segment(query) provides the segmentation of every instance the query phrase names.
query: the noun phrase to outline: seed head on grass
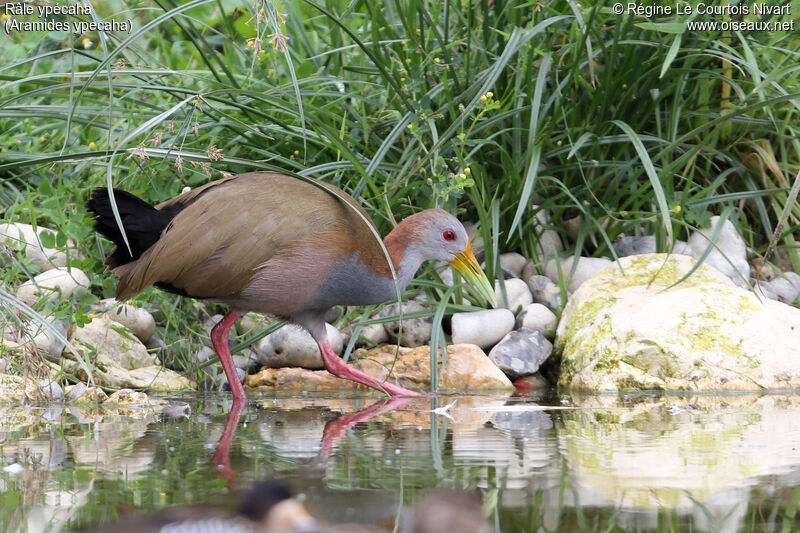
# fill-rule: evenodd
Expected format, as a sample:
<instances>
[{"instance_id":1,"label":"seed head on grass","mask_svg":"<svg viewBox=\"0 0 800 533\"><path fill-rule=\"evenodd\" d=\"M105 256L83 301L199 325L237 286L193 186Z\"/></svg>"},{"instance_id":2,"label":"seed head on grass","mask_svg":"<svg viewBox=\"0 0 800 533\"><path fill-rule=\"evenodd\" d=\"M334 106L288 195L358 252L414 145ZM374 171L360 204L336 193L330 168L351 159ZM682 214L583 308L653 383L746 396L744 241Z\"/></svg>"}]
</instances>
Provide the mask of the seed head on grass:
<instances>
[{"instance_id":1,"label":"seed head on grass","mask_svg":"<svg viewBox=\"0 0 800 533\"><path fill-rule=\"evenodd\" d=\"M219 161L224 160L224 156L220 150L213 144L207 151L207 155L210 161Z\"/></svg>"}]
</instances>

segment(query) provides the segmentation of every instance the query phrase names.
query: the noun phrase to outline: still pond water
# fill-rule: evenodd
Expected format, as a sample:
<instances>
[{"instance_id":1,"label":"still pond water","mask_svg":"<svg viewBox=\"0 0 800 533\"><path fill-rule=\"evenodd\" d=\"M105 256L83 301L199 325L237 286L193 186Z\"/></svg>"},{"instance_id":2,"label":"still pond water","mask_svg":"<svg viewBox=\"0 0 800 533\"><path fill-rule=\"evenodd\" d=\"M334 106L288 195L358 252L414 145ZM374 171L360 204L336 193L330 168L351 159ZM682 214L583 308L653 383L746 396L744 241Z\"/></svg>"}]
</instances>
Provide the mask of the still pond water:
<instances>
[{"instance_id":1,"label":"still pond water","mask_svg":"<svg viewBox=\"0 0 800 533\"><path fill-rule=\"evenodd\" d=\"M114 522L122 514L178 504L223 501L255 480L271 477L283 479L304 496L311 513L334 523L390 524L403 505L412 505L420 495L436 486L481 491L490 522L503 532L708 531L800 531L800 395L661 396L627 395L577 397L553 393L523 397L444 397L388 403L373 396L354 399L253 397L239 414L223 395L153 398L151 407L116 409L68 406L0 406L0 531L10 533L76 531ZM446 414L431 411L455 401Z\"/></svg>"}]
</instances>

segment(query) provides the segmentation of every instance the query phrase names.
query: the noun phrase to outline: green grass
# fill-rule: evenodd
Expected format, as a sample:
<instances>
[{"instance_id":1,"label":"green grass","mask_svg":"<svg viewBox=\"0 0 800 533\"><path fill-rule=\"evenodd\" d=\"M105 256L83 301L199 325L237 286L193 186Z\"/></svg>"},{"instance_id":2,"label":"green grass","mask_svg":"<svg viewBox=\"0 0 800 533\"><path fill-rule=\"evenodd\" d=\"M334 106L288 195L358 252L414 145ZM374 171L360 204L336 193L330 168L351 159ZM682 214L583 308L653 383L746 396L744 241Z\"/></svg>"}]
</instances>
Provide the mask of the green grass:
<instances>
[{"instance_id":1,"label":"green grass","mask_svg":"<svg viewBox=\"0 0 800 533\"><path fill-rule=\"evenodd\" d=\"M97 16L132 21L133 33L77 36L65 33L3 35L0 50L0 206L7 219L50 226L78 243L71 260L91 276L92 292L56 309L72 321L83 321L92 298L113 296L113 281L100 264L110 245L94 235L83 204L91 188L112 183L155 203L228 173L273 168L336 183L364 204L384 235L402 216L437 205L479 224L491 278L498 253L517 250L534 258L538 226L533 213L544 208L572 254L614 256L610 243L620 234L655 234L660 249L728 209L754 255L764 255L774 238L777 250L769 256L784 269L800 269L795 235L800 211L790 190L800 169L797 117L800 106L800 39L796 32L677 32L671 22L685 22L686 16L653 20L612 14L611 3L422 1L393 2L328 0L280 3L201 0L180 4L171 0L153 0L136 7L114 0L97 3ZM162 309L169 342L178 342L191 330L200 334L192 306L177 306L174 298L149 289L136 300ZM3 280L10 288L36 271L17 256L3 270ZM444 286L428 271L409 290L434 295ZM563 222L580 216L575 238L568 238ZM438 324L454 307L433 307ZM271 42L278 33L288 35L285 51ZM254 16L253 7L264 9L265 19ZM792 1L792 13L800 12L800 1Z\"/></svg>"}]
</instances>

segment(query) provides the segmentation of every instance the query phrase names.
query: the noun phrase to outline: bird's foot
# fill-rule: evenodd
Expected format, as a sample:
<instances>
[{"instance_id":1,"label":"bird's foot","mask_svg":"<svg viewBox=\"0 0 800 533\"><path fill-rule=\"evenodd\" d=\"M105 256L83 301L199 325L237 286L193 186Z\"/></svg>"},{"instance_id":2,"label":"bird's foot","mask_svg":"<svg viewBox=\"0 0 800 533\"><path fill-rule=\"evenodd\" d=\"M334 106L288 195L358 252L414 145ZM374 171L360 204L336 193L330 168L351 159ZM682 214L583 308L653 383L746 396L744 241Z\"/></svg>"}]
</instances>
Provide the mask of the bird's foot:
<instances>
[{"instance_id":1,"label":"bird's foot","mask_svg":"<svg viewBox=\"0 0 800 533\"><path fill-rule=\"evenodd\" d=\"M407 396L416 397L423 396L423 394L405 388L387 381L381 381L376 378L365 373L346 364L332 349L329 342L326 339L324 343L319 344L320 351L326 368L330 373L340 378L347 379L393 396Z\"/></svg>"}]
</instances>

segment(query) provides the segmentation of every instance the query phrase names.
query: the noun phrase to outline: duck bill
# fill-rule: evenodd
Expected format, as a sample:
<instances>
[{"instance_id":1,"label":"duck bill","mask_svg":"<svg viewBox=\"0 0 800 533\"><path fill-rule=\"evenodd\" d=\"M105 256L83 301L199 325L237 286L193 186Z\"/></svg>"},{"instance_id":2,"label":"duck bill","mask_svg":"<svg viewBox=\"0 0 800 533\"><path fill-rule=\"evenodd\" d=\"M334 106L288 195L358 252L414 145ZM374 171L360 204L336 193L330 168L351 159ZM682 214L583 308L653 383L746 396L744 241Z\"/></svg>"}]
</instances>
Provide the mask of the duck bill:
<instances>
[{"instance_id":1,"label":"duck bill","mask_svg":"<svg viewBox=\"0 0 800 533\"><path fill-rule=\"evenodd\" d=\"M466 249L456 255L454 260L449 262L465 279L483 301L488 303L493 308L496 304L495 293L493 288L477 261L472 250L471 243L468 241Z\"/></svg>"}]
</instances>

